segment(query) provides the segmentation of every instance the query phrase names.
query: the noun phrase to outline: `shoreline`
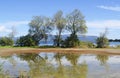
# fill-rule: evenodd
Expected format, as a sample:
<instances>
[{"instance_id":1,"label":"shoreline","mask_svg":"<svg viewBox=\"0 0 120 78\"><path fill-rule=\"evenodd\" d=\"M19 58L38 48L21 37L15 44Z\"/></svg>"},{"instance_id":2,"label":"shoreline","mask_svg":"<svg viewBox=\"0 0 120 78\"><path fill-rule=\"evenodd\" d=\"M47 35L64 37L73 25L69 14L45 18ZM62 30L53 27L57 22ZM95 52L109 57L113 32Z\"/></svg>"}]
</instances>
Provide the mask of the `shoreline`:
<instances>
[{"instance_id":1,"label":"shoreline","mask_svg":"<svg viewBox=\"0 0 120 78\"><path fill-rule=\"evenodd\" d=\"M52 53L73 53L88 54L94 54L109 55L120 55L120 49L115 49L101 48L92 48L94 49L90 48L85 49L87 48L0 48L0 56L6 56L14 54L30 53L39 53L43 52Z\"/></svg>"}]
</instances>

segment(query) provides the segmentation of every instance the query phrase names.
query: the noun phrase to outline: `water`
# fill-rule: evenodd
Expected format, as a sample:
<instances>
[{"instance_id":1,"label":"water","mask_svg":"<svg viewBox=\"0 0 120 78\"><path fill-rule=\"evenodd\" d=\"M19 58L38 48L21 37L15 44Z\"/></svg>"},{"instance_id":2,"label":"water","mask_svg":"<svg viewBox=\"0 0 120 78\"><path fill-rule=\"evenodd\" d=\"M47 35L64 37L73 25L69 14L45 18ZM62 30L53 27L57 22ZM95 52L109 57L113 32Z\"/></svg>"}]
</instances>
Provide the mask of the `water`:
<instances>
[{"instance_id":1,"label":"water","mask_svg":"<svg viewBox=\"0 0 120 78\"><path fill-rule=\"evenodd\" d=\"M120 45L120 42L110 42L110 46L114 46L113 47Z\"/></svg>"},{"instance_id":2,"label":"water","mask_svg":"<svg viewBox=\"0 0 120 78\"><path fill-rule=\"evenodd\" d=\"M48 42L43 41L42 43L41 41L39 46L46 46L44 45L52 46L54 44L53 41L46 41ZM109 42L109 46L115 47L119 45L120 45L120 42ZM95 42L94 44L96 44Z\"/></svg>"},{"instance_id":3,"label":"water","mask_svg":"<svg viewBox=\"0 0 120 78\"><path fill-rule=\"evenodd\" d=\"M0 65L1 63L0 70L0 78L4 78L7 76L9 76L11 78L18 78L16 77L23 78L120 78L120 55L101 55L87 54L69 53L47 53L43 52L38 54L33 53L29 54L22 54L16 55L16 54L9 56L1 56L0 59Z\"/></svg>"}]
</instances>

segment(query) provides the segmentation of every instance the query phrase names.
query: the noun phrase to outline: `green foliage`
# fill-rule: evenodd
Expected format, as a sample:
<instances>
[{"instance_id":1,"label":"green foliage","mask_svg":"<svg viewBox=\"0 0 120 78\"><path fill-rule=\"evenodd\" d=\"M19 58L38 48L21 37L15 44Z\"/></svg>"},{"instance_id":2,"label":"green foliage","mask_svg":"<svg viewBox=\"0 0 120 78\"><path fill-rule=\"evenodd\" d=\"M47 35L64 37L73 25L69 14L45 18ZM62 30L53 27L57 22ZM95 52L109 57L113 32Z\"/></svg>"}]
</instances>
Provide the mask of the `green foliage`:
<instances>
[{"instance_id":1,"label":"green foliage","mask_svg":"<svg viewBox=\"0 0 120 78\"><path fill-rule=\"evenodd\" d=\"M55 46L51 46L47 45L45 46L41 46L38 48L58 48Z\"/></svg>"},{"instance_id":2,"label":"green foliage","mask_svg":"<svg viewBox=\"0 0 120 78\"><path fill-rule=\"evenodd\" d=\"M101 36L97 38L97 48L104 48L108 47L109 43L108 39L105 37L104 37Z\"/></svg>"},{"instance_id":3,"label":"green foliage","mask_svg":"<svg viewBox=\"0 0 120 78\"><path fill-rule=\"evenodd\" d=\"M95 48L95 45L91 42L86 42L80 41L80 46L78 47L83 48Z\"/></svg>"},{"instance_id":4,"label":"green foliage","mask_svg":"<svg viewBox=\"0 0 120 78\"><path fill-rule=\"evenodd\" d=\"M57 29L57 33L58 33L55 37L54 42L56 46L60 46L61 41L62 39L61 40L61 35L63 31L65 28L66 24L66 20L63 16L63 12L62 11L58 11L54 16L53 21L55 28Z\"/></svg>"},{"instance_id":5,"label":"green foliage","mask_svg":"<svg viewBox=\"0 0 120 78\"><path fill-rule=\"evenodd\" d=\"M78 39L77 35L71 34L69 38L68 36L64 41L63 40L62 47L78 47L80 43L79 39Z\"/></svg>"},{"instance_id":6,"label":"green foliage","mask_svg":"<svg viewBox=\"0 0 120 78\"><path fill-rule=\"evenodd\" d=\"M106 36L108 32L106 28L104 32L100 34L100 38L99 36L96 41L97 41L97 48L104 48L108 47L109 43L109 41L107 37Z\"/></svg>"},{"instance_id":7,"label":"green foliage","mask_svg":"<svg viewBox=\"0 0 120 78\"><path fill-rule=\"evenodd\" d=\"M99 62L100 60L101 65L103 65L107 64L108 59L109 61L109 56L105 55L97 55L96 58Z\"/></svg>"},{"instance_id":8,"label":"green foliage","mask_svg":"<svg viewBox=\"0 0 120 78\"><path fill-rule=\"evenodd\" d=\"M77 9L74 10L74 11L67 15L67 27L66 27L69 32L71 33L70 37L67 37L67 40L66 38L63 44L64 47L79 47L80 43L79 38L78 40L77 34L83 34L87 32L87 27L85 23L84 17L81 12Z\"/></svg>"},{"instance_id":9,"label":"green foliage","mask_svg":"<svg viewBox=\"0 0 120 78\"><path fill-rule=\"evenodd\" d=\"M51 29L52 31L51 22L50 18L43 16L37 16L33 17L33 18L29 24L30 29L29 27L29 33L33 38L34 42L35 40L35 45L39 45L39 41L43 39L44 37L46 40L47 36L47 33L51 33L50 32Z\"/></svg>"},{"instance_id":10,"label":"green foliage","mask_svg":"<svg viewBox=\"0 0 120 78\"><path fill-rule=\"evenodd\" d=\"M23 36L18 39L16 43L17 46L35 46L35 42L31 36L29 35L25 35L27 36Z\"/></svg>"},{"instance_id":11,"label":"green foliage","mask_svg":"<svg viewBox=\"0 0 120 78\"><path fill-rule=\"evenodd\" d=\"M61 37L58 36L60 35L55 35L55 37L53 41L54 41L54 46L58 46L58 47L62 45L62 41L63 41Z\"/></svg>"},{"instance_id":12,"label":"green foliage","mask_svg":"<svg viewBox=\"0 0 120 78\"><path fill-rule=\"evenodd\" d=\"M11 38L7 37L3 37L1 38L0 39L0 45L3 46L12 46L13 44L13 40Z\"/></svg>"},{"instance_id":13,"label":"green foliage","mask_svg":"<svg viewBox=\"0 0 120 78\"><path fill-rule=\"evenodd\" d=\"M80 11L81 10L75 9L74 11L69 14L68 14L66 18L67 18L67 30L71 32L71 34L83 34L87 32L87 27L85 23L84 17Z\"/></svg>"},{"instance_id":14,"label":"green foliage","mask_svg":"<svg viewBox=\"0 0 120 78\"><path fill-rule=\"evenodd\" d=\"M71 34L69 38L68 36L63 42L62 40L62 47L66 47L69 48L73 47L80 48L94 48L95 46L92 42L88 42L80 41L77 36L78 35L75 35Z\"/></svg>"}]
</instances>

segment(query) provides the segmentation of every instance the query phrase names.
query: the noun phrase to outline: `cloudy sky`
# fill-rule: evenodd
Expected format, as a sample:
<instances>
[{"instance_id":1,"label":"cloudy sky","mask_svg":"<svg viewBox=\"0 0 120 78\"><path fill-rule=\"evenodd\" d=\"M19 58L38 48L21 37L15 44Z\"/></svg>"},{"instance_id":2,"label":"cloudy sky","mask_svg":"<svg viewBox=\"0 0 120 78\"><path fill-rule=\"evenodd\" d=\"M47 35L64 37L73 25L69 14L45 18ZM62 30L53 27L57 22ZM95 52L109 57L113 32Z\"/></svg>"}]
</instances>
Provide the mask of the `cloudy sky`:
<instances>
[{"instance_id":1,"label":"cloudy sky","mask_svg":"<svg viewBox=\"0 0 120 78\"><path fill-rule=\"evenodd\" d=\"M85 17L86 22L88 29L88 33L85 35L90 35L99 36L99 33L104 31L105 28L108 28L109 33L108 34L108 38L114 38L112 39L119 38L120 38L120 0L0 0L0 36L7 36L11 31L11 27L13 26L15 27L17 31L17 35L15 36L19 36L27 34L28 32L27 33L29 26L28 28L28 23L29 23L33 16L37 16L41 15L48 16L52 17L58 10L63 10L64 13L67 14L75 9L79 9Z\"/></svg>"}]
</instances>

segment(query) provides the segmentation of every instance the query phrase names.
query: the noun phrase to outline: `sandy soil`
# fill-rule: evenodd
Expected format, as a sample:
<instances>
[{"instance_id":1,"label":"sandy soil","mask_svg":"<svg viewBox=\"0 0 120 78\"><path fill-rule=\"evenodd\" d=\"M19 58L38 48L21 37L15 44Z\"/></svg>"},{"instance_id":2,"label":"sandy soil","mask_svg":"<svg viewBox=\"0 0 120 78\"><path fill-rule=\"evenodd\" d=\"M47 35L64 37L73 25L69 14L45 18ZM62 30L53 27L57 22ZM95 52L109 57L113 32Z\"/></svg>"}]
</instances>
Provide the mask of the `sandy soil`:
<instances>
[{"instance_id":1,"label":"sandy soil","mask_svg":"<svg viewBox=\"0 0 120 78\"><path fill-rule=\"evenodd\" d=\"M120 55L120 49L83 49L69 48L0 48L0 56L7 56L13 54L29 53L33 53L48 52L53 52L68 53L74 53L89 54L100 54L115 55Z\"/></svg>"}]
</instances>

